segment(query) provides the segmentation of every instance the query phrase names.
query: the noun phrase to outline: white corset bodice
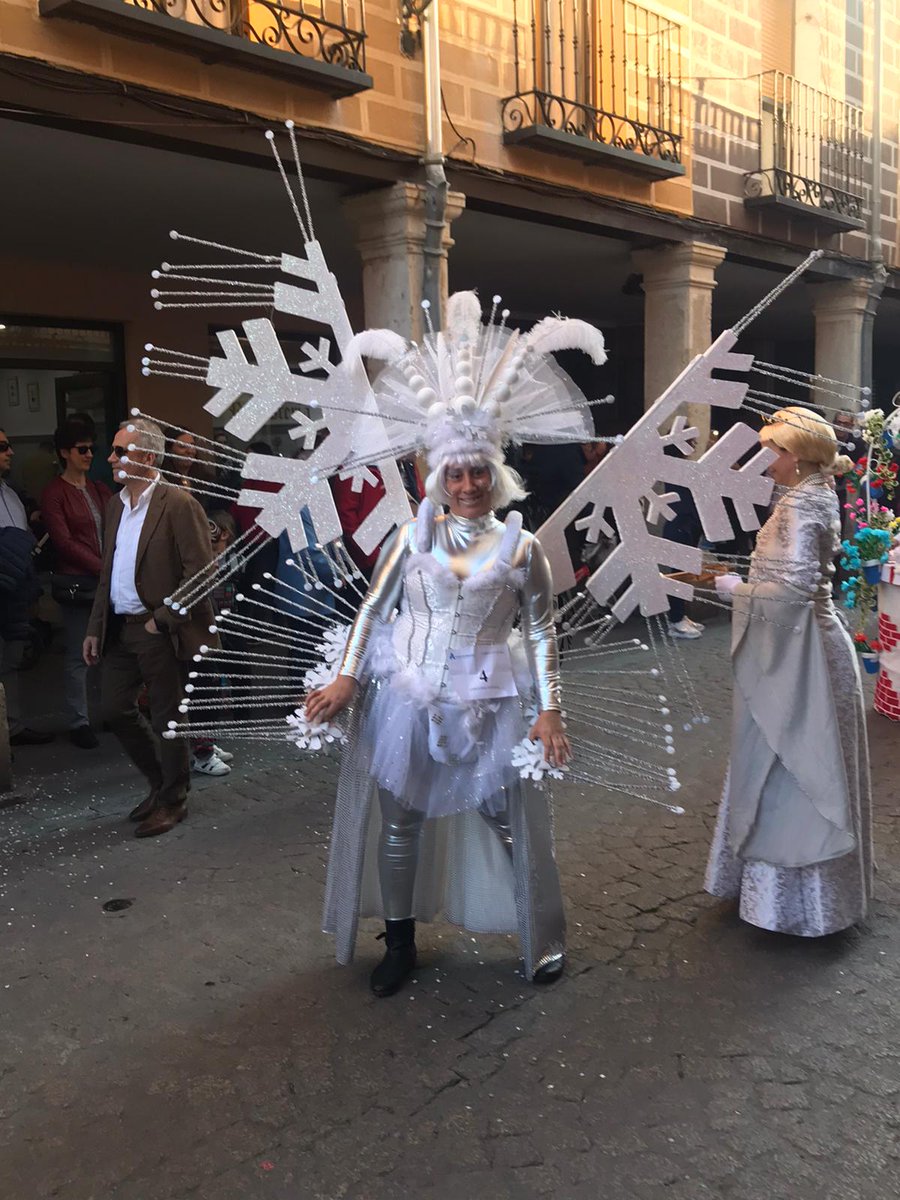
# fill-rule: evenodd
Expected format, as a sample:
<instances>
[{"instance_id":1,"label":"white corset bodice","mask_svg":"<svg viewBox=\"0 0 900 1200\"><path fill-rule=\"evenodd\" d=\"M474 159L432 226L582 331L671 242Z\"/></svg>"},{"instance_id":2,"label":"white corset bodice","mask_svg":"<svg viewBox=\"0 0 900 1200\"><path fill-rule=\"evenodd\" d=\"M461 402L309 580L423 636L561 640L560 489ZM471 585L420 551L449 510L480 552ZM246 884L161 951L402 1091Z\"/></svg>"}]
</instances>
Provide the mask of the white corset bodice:
<instances>
[{"instance_id":1,"label":"white corset bodice","mask_svg":"<svg viewBox=\"0 0 900 1200\"><path fill-rule=\"evenodd\" d=\"M508 645L517 619L521 621L523 641L541 709L561 709L558 652L554 626L552 581L543 551L530 534L521 532L521 516L513 512L504 525L491 514L474 520L448 514L435 517L431 505L424 501L416 520L402 527L383 553L349 639L341 673L358 679L364 672L373 632L380 624L388 626L394 669L421 680L423 692L452 699L449 677L450 656L478 647Z\"/></svg>"}]
</instances>

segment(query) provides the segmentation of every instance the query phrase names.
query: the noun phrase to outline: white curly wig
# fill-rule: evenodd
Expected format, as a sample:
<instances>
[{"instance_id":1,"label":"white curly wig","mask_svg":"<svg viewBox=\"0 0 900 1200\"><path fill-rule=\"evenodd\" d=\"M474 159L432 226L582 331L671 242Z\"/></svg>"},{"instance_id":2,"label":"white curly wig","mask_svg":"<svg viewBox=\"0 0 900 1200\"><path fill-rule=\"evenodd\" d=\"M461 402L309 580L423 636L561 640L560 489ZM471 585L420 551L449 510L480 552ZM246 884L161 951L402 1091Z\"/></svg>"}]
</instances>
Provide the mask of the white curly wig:
<instances>
[{"instance_id":1,"label":"white curly wig","mask_svg":"<svg viewBox=\"0 0 900 1200\"><path fill-rule=\"evenodd\" d=\"M518 473L499 457L475 452L442 456L426 478L424 486L426 495L436 507L447 505L450 499L445 487L446 470L452 466L474 467L487 466L490 471L492 486L492 508L503 509L526 498L528 494Z\"/></svg>"}]
</instances>

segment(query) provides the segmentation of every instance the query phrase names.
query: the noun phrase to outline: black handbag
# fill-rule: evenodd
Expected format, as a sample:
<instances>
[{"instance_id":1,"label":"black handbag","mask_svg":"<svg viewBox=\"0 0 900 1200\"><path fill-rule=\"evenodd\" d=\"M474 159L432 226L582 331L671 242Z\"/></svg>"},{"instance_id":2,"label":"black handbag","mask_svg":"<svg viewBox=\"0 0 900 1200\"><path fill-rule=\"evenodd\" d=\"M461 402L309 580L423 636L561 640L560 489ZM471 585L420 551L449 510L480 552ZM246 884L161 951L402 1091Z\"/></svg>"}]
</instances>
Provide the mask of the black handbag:
<instances>
[{"instance_id":1,"label":"black handbag","mask_svg":"<svg viewBox=\"0 0 900 1200\"><path fill-rule=\"evenodd\" d=\"M92 576L55 573L51 575L51 593L54 600L61 605L71 607L87 607L92 605L95 599L98 581L96 577Z\"/></svg>"}]
</instances>

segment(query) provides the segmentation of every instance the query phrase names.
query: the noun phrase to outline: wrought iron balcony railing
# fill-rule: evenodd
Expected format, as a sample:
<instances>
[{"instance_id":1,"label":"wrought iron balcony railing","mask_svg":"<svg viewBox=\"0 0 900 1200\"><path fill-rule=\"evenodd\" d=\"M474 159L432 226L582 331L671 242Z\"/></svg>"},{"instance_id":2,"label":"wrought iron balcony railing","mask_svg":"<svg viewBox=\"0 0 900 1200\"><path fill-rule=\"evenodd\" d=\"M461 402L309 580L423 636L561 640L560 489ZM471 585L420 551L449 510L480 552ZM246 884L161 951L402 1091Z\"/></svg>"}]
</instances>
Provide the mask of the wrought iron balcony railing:
<instances>
[{"instance_id":1,"label":"wrought iron balcony railing","mask_svg":"<svg viewBox=\"0 0 900 1200\"><path fill-rule=\"evenodd\" d=\"M684 173L681 157L682 129L681 31L678 25L630 0L514 0L515 94L502 101L504 140L507 144L526 144L630 169L655 179Z\"/></svg>"},{"instance_id":2,"label":"wrought iron balcony railing","mask_svg":"<svg viewBox=\"0 0 900 1200\"><path fill-rule=\"evenodd\" d=\"M347 95L372 87L372 78L366 73L364 0L39 0L39 11L43 17L66 16L191 51L204 62L250 66L256 63L265 71L300 80L336 96Z\"/></svg>"},{"instance_id":3,"label":"wrought iron balcony railing","mask_svg":"<svg viewBox=\"0 0 900 1200\"><path fill-rule=\"evenodd\" d=\"M774 70L759 76L760 113L759 168L745 176L745 204L749 207L780 208L795 216L813 219L838 231L863 228L865 142L862 109L815 89L793 77Z\"/></svg>"}]
</instances>

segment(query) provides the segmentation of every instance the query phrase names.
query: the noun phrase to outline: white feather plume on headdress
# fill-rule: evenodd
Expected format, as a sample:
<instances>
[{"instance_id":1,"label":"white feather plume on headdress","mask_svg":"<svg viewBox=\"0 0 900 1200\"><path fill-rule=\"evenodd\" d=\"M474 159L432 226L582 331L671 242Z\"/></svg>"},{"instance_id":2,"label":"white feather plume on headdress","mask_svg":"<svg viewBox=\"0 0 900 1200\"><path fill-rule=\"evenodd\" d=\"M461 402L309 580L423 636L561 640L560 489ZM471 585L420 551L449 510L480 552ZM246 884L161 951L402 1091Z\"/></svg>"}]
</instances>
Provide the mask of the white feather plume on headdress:
<instances>
[{"instance_id":1,"label":"white feather plume on headdress","mask_svg":"<svg viewBox=\"0 0 900 1200\"><path fill-rule=\"evenodd\" d=\"M526 335L507 329L504 322L483 324L480 302L474 292L460 292L449 297L445 330L425 335L421 344L408 343L390 330L370 330L353 337L347 355L377 358L386 364L373 384L379 412L395 455L425 450L432 468L458 454L477 454L502 462L504 447L509 443L587 441L595 435L588 402L573 381L550 356L555 350L574 349L586 353L597 366L606 361L603 334L582 320L547 317ZM366 462L364 449L353 461Z\"/></svg>"},{"instance_id":2,"label":"white feather plume on headdress","mask_svg":"<svg viewBox=\"0 0 900 1200\"><path fill-rule=\"evenodd\" d=\"M525 339L525 344L537 353L543 354L562 349L580 350L587 354L598 367L607 361L607 357L603 335L597 328L582 320L553 317L546 317L533 327Z\"/></svg>"}]
</instances>

